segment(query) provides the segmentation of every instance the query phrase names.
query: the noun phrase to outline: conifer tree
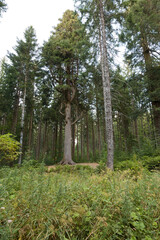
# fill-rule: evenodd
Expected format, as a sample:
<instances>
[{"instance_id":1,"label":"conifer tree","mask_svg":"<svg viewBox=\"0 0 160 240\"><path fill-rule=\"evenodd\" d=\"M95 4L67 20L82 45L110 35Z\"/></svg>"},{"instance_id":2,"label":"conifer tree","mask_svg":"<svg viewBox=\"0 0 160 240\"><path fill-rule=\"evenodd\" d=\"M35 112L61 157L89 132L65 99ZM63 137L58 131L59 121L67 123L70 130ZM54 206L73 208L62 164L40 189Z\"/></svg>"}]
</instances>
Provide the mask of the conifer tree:
<instances>
[{"instance_id":1,"label":"conifer tree","mask_svg":"<svg viewBox=\"0 0 160 240\"><path fill-rule=\"evenodd\" d=\"M126 9L124 16L123 23L123 30L121 35L121 39L123 42L127 42L127 46L128 50L126 54L127 59L129 60L133 67L137 67L137 70L141 69L142 74L145 70L145 79L148 96L152 104L155 128L156 132L156 141L160 142L160 93L159 95L160 87L160 79L159 75L160 71L159 64L160 60L159 55L159 47L160 25L160 19L159 0L136 0L134 1L124 1L122 6Z\"/></svg>"},{"instance_id":2,"label":"conifer tree","mask_svg":"<svg viewBox=\"0 0 160 240\"><path fill-rule=\"evenodd\" d=\"M113 15L111 19L109 12L113 12L113 10L115 7L114 3L111 1L106 2L102 0L95 0L85 1L75 0L78 10L81 12L82 18L84 17L86 24L87 28L92 31L91 32L92 39L97 40L98 38L99 46L96 47L100 49L101 63L102 75L103 89L104 103L105 121L106 131L107 153L107 167L113 170L114 153L113 132L112 107L111 99L110 80L109 66L108 53L108 47L107 43L108 39L107 40L106 34L110 35L111 29L112 29L111 24ZM109 17L106 18L107 14ZM107 27L109 31L105 31L107 30Z\"/></svg>"},{"instance_id":3,"label":"conifer tree","mask_svg":"<svg viewBox=\"0 0 160 240\"><path fill-rule=\"evenodd\" d=\"M28 96L30 102L31 101L33 100L34 84L35 77L36 71L35 72L36 58L36 50L37 42L35 34L33 27L30 27L25 31L24 36L25 40L18 40L17 46L15 48L15 52L17 53L9 53L9 58L11 62L10 67L14 69L16 78L13 79L13 81L17 81L16 88L17 94L19 91L19 96L17 97L21 98L22 103L21 104L21 121L20 140L21 150L20 148L21 153L19 159L19 164L21 164L22 160L22 151L24 140L24 128L25 114L27 102L26 101Z\"/></svg>"},{"instance_id":4,"label":"conifer tree","mask_svg":"<svg viewBox=\"0 0 160 240\"><path fill-rule=\"evenodd\" d=\"M61 99L61 103L59 111L62 113L64 109L65 124L64 145L64 153L63 160L60 162L63 164L74 164L72 157L71 149L72 137L72 106L76 100L78 95L78 90L81 84L80 79L80 72L86 72L85 64L88 48L87 36L84 30L84 28L77 15L73 11L67 10L63 15L63 16L49 40L44 46L43 51L43 59L48 69L49 75L55 90L58 92ZM75 119L74 123L77 121Z\"/></svg>"}]
</instances>

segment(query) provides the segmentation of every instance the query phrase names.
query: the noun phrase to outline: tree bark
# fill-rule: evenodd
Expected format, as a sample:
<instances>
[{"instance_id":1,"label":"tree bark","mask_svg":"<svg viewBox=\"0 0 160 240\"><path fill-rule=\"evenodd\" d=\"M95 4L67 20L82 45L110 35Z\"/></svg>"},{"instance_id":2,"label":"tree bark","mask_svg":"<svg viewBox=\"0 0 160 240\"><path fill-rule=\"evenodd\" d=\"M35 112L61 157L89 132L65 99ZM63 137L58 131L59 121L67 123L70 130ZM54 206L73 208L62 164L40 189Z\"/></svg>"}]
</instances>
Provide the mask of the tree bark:
<instances>
[{"instance_id":1,"label":"tree bark","mask_svg":"<svg viewBox=\"0 0 160 240\"><path fill-rule=\"evenodd\" d=\"M83 138L84 140L83 135L83 122L81 118L81 160L82 160L84 155L83 152L84 152L83 149Z\"/></svg>"},{"instance_id":2,"label":"tree bark","mask_svg":"<svg viewBox=\"0 0 160 240\"><path fill-rule=\"evenodd\" d=\"M103 86L104 103L105 117L106 130L107 154L107 167L113 170L114 152L113 132L112 112L111 96L110 85L109 66L108 62L107 49L106 33L104 17L104 13L103 4L102 0L99 0L100 17L101 31L100 41L101 59L102 74Z\"/></svg>"},{"instance_id":3,"label":"tree bark","mask_svg":"<svg viewBox=\"0 0 160 240\"><path fill-rule=\"evenodd\" d=\"M66 104L65 102L65 130L64 147L64 155L63 160L59 163L65 165L67 164L72 165L74 165L75 164L72 159L71 148L72 139L71 128L71 102L67 102Z\"/></svg>"},{"instance_id":4,"label":"tree bark","mask_svg":"<svg viewBox=\"0 0 160 240\"><path fill-rule=\"evenodd\" d=\"M97 132L98 140L97 138L98 142L98 150L100 154L101 152L101 140L100 127L99 114L99 112L98 107L96 102L96 110L97 124L96 123L97 127Z\"/></svg>"},{"instance_id":5,"label":"tree bark","mask_svg":"<svg viewBox=\"0 0 160 240\"><path fill-rule=\"evenodd\" d=\"M87 160L89 163L89 132L88 119L88 113L86 113L86 136L87 150Z\"/></svg>"},{"instance_id":6,"label":"tree bark","mask_svg":"<svg viewBox=\"0 0 160 240\"><path fill-rule=\"evenodd\" d=\"M19 106L19 95L17 92L15 99L14 109L13 116L12 125L11 130L12 128L12 133L15 134L16 132L16 128L18 116Z\"/></svg>"},{"instance_id":7,"label":"tree bark","mask_svg":"<svg viewBox=\"0 0 160 240\"><path fill-rule=\"evenodd\" d=\"M58 151L58 158L61 159L62 155L62 128L63 130L62 125L62 121L60 118L59 129L59 142L58 146L59 144Z\"/></svg>"},{"instance_id":8,"label":"tree bark","mask_svg":"<svg viewBox=\"0 0 160 240\"><path fill-rule=\"evenodd\" d=\"M92 147L93 159L95 155L95 138L94 125L94 121L92 121Z\"/></svg>"},{"instance_id":9,"label":"tree bark","mask_svg":"<svg viewBox=\"0 0 160 240\"><path fill-rule=\"evenodd\" d=\"M57 156L57 139L58 127L58 123L57 121L53 130L52 137L52 155L55 159Z\"/></svg>"},{"instance_id":10,"label":"tree bark","mask_svg":"<svg viewBox=\"0 0 160 240\"><path fill-rule=\"evenodd\" d=\"M24 127L25 110L26 94L27 78L27 77L25 74L24 90L23 98L22 107L21 121L21 125L20 140L20 154L18 164L21 165L22 161L22 155L23 143Z\"/></svg>"},{"instance_id":11,"label":"tree bark","mask_svg":"<svg viewBox=\"0 0 160 240\"><path fill-rule=\"evenodd\" d=\"M38 131L37 141L36 152L36 160L38 160L40 156L40 152L41 138L41 121L39 122Z\"/></svg>"},{"instance_id":12,"label":"tree bark","mask_svg":"<svg viewBox=\"0 0 160 240\"><path fill-rule=\"evenodd\" d=\"M73 124L72 127L72 158L74 161L75 149L75 124Z\"/></svg>"},{"instance_id":13,"label":"tree bark","mask_svg":"<svg viewBox=\"0 0 160 240\"><path fill-rule=\"evenodd\" d=\"M78 122L77 124L77 162L79 159L79 135L78 126Z\"/></svg>"},{"instance_id":14,"label":"tree bark","mask_svg":"<svg viewBox=\"0 0 160 240\"><path fill-rule=\"evenodd\" d=\"M153 110L153 115L154 119L155 131L156 143L157 141L158 146L160 146L160 101L154 101L152 102Z\"/></svg>"},{"instance_id":15,"label":"tree bark","mask_svg":"<svg viewBox=\"0 0 160 240\"><path fill-rule=\"evenodd\" d=\"M45 155L48 149L48 135L47 137L48 133L47 135L48 129L48 124L46 119L45 123L43 137L43 155Z\"/></svg>"},{"instance_id":16,"label":"tree bark","mask_svg":"<svg viewBox=\"0 0 160 240\"><path fill-rule=\"evenodd\" d=\"M28 146L29 152L31 150L32 138L33 122L33 108L31 111L31 115L29 121L29 135L28 142Z\"/></svg>"}]
</instances>

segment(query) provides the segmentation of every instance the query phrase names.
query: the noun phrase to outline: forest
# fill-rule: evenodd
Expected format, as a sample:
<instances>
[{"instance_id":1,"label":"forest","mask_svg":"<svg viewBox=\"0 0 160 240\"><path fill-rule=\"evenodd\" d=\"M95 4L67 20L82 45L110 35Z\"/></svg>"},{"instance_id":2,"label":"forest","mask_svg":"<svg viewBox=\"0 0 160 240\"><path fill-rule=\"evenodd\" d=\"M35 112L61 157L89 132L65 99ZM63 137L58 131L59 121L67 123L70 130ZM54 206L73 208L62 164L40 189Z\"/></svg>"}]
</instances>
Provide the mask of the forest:
<instances>
[{"instance_id":1,"label":"forest","mask_svg":"<svg viewBox=\"0 0 160 240\"><path fill-rule=\"evenodd\" d=\"M49 39L40 46L37 41L36 30L31 26L24 30L23 39L17 39L17 44L0 62L0 239L5 240L99 240L110 240L114 239L127 240L156 240L160 239L160 97L160 4L158 0L74 0L75 10L66 10L52 31ZM0 17L3 22L3 14L7 9L7 1L0 0Z\"/></svg>"}]
</instances>

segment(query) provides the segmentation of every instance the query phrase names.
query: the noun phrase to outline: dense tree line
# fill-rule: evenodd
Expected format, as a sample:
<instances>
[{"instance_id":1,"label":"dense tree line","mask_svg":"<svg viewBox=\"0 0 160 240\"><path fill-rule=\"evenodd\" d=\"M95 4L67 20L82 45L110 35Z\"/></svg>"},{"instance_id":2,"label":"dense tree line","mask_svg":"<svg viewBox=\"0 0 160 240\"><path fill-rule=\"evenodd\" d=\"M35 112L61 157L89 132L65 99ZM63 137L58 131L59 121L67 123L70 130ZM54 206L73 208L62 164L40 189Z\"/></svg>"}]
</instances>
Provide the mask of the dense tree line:
<instances>
[{"instance_id":1,"label":"dense tree line","mask_svg":"<svg viewBox=\"0 0 160 240\"><path fill-rule=\"evenodd\" d=\"M7 57L9 61L2 60L0 72L0 134L13 133L21 145L21 153L19 159L20 164L28 155L38 160L43 160L48 164L60 162L64 164L71 164L75 162L97 161L105 156L108 167L113 169L113 158L118 159L122 153L130 154L134 152L141 154L151 154L156 148L160 147L160 78L159 55L160 17L159 0L112 1L98 0L75 0L76 12L68 10L64 13L58 24L54 29L48 41L44 43L42 47L38 47L34 27L28 27L24 34L24 40L18 40L13 53L9 53ZM116 63L116 53L123 43L126 47L125 60L123 66ZM5 2L1 1L0 9L5 7Z\"/></svg>"}]
</instances>

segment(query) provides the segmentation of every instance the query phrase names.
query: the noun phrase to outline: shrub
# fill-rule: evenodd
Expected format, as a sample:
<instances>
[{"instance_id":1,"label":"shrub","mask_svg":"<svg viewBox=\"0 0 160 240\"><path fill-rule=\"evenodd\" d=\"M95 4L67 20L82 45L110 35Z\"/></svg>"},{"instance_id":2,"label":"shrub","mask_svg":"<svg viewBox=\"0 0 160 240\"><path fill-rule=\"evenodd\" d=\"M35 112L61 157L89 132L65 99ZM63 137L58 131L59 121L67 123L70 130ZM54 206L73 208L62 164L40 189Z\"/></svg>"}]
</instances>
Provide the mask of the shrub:
<instances>
[{"instance_id":1,"label":"shrub","mask_svg":"<svg viewBox=\"0 0 160 240\"><path fill-rule=\"evenodd\" d=\"M149 170L160 170L160 156L152 157L145 156L144 158L143 156L142 162L144 167L145 167Z\"/></svg>"},{"instance_id":2,"label":"shrub","mask_svg":"<svg viewBox=\"0 0 160 240\"><path fill-rule=\"evenodd\" d=\"M0 138L0 162L8 163L12 162L17 159L20 153L19 151L20 145L20 143L14 139L14 138L12 134L4 134L6 135L1 135Z\"/></svg>"}]
</instances>

